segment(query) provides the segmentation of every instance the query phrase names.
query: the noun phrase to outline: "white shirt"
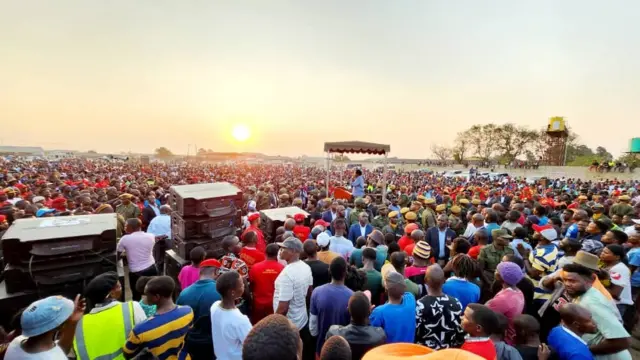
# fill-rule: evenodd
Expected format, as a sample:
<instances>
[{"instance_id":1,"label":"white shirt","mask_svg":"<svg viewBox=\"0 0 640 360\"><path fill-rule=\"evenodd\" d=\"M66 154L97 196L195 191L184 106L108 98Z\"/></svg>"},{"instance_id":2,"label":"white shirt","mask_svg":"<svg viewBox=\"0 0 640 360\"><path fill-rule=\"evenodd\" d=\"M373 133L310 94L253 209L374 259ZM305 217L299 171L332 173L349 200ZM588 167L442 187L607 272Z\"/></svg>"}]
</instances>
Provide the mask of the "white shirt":
<instances>
[{"instance_id":1,"label":"white shirt","mask_svg":"<svg viewBox=\"0 0 640 360\"><path fill-rule=\"evenodd\" d=\"M631 290L630 278L631 274L629 268L621 262L611 268L609 271L611 282L612 284L623 287L623 289L620 295L620 300L615 300L616 304L620 304L633 305Z\"/></svg>"},{"instance_id":2,"label":"white shirt","mask_svg":"<svg viewBox=\"0 0 640 360\"><path fill-rule=\"evenodd\" d=\"M213 344L216 358L222 360L242 360L242 347L244 341L252 327L251 323L247 316L243 315L238 309L225 309L221 307L221 301L217 301L210 307L210 314L212 333Z\"/></svg>"},{"instance_id":3,"label":"white shirt","mask_svg":"<svg viewBox=\"0 0 640 360\"><path fill-rule=\"evenodd\" d=\"M310 267L304 262L299 260L286 266L281 272L276 279L273 299L273 305L274 313L277 309L280 301L289 302L289 307L287 317L300 330L307 324L308 318L308 314L306 304L306 299L309 287L311 287L313 283L312 273Z\"/></svg>"},{"instance_id":4,"label":"white shirt","mask_svg":"<svg viewBox=\"0 0 640 360\"><path fill-rule=\"evenodd\" d=\"M172 238L171 227L171 217L166 214L160 214L152 219L147 229L147 232L152 234L156 236L166 235L170 240Z\"/></svg>"},{"instance_id":5,"label":"white shirt","mask_svg":"<svg viewBox=\"0 0 640 360\"><path fill-rule=\"evenodd\" d=\"M148 268L155 264L155 261L153 257L153 248L155 244L155 236L152 234L140 231L122 236L117 246L117 251L119 252L126 251L127 259L129 266L130 272L139 272Z\"/></svg>"},{"instance_id":6,"label":"white shirt","mask_svg":"<svg viewBox=\"0 0 640 360\"><path fill-rule=\"evenodd\" d=\"M475 233L477 230L477 228L470 222L469 222L465 231L463 235L462 236L466 238L468 238L475 234Z\"/></svg>"},{"instance_id":7,"label":"white shirt","mask_svg":"<svg viewBox=\"0 0 640 360\"><path fill-rule=\"evenodd\" d=\"M13 340L9 345L5 353L4 359L7 360L66 360L68 359L66 355L61 348L57 345L51 349L47 351L36 353L28 353L23 350L20 344L28 338L21 335Z\"/></svg>"},{"instance_id":8,"label":"white shirt","mask_svg":"<svg viewBox=\"0 0 640 360\"><path fill-rule=\"evenodd\" d=\"M354 249L353 243L349 240L341 236L334 236L330 238L329 250L339 254L344 258L347 259L349 258Z\"/></svg>"}]
</instances>

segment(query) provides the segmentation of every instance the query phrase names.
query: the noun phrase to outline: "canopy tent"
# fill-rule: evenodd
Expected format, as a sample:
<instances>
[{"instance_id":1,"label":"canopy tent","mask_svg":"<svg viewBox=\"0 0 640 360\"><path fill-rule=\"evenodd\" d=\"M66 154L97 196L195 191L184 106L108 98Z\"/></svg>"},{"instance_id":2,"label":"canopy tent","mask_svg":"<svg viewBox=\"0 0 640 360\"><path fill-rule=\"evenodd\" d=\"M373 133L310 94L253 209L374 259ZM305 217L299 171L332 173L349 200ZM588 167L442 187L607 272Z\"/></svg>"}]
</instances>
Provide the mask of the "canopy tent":
<instances>
[{"instance_id":1,"label":"canopy tent","mask_svg":"<svg viewBox=\"0 0 640 360\"><path fill-rule=\"evenodd\" d=\"M347 153L372 154L384 156L383 181L382 195L384 200L386 198L387 182L386 184L387 161L387 156L390 151L390 145L372 143L356 141L348 141L346 142L328 142L324 144L324 150L327 155L327 172L326 185L328 189L330 183L331 153L338 153L342 154Z\"/></svg>"}]
</instances>

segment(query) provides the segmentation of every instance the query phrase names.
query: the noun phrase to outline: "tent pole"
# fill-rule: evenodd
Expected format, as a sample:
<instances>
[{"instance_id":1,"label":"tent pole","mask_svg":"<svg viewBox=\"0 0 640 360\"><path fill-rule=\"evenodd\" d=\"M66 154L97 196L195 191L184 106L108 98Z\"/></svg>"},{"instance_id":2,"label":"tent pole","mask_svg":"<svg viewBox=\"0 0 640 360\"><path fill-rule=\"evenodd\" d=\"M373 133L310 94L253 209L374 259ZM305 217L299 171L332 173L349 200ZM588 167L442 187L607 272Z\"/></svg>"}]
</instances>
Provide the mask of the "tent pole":
<instances>
[{"instance_id":1,"label":"tent pole","mask_svg":"<svg viewBox=\"0 0 640 360\"><path fill-rule=\"evenodd\" d=\"M387 154L386 151L384 155L383 176L383 180L382 199L382 204L384 204L384 200L386 199L387 185Z\"/></svg>"},{"instance_id":2,"label":"tent pole","mask_svg":"<svg viewBox=\"0 0 640 360\"><path fill-rule=\"evenodd\" d=\"M326 172L327 170L326 177L326 185L327 197L331 197L331 195L329 192L330 171L331 166L330 161L330 153L328 150L326 154L327 155L326 162Z\"/></svg>"}]
</instances>

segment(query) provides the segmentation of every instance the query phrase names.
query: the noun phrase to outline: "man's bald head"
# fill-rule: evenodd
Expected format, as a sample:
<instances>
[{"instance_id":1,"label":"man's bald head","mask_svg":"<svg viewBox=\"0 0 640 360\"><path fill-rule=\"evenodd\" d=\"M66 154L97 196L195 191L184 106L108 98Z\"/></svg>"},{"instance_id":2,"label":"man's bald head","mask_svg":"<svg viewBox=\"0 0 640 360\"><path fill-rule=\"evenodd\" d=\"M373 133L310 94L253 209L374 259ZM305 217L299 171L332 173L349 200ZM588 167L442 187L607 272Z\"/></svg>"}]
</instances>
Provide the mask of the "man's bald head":
<instances>
[{"instance_id":1,"label":"man's bald head","mask_svg":"<svg viewBox=\"0 0 640 360\"><path fill-rule=\"evenodd\" d=\"M484 224L484 217L481 213L477 213L473 215L471 219L474 225L477 224Z\"/></svg>"},{"instance_id":2,"label":"man's bald head","mask_svg":"<svg viewBox=\"0 0 640 360\"><path fill-rule=\"evenodd\" d=\"M284 227L285 231L293 231L293 229L296 225L296 223L294 219L290 218L287 218L284 223Z\"/></svg>"},{"instance_id":3,"label":"man's bald head","mask_svg":"<svg viewBox=\"0 0 640 360\"><path fill-rule=\"evenodd\" d=\"M577 304L571 303L567 303L560 307L558 311L564 323L570 324L574 322L581 322L591 318L591 313L588 309Z\"/></svg>"},{"instance_id":4,"label":"man's bald head","mask_svg":"<svg viewBox=\"0 0 640 360\"><path fill-rule=\"evenodd\" d=\"M425 235L423 231L419 229L416 230L415 230L411 233L411 237L414 242L417 242L425 239Z\"/></svg>"},{"instance_id":5,"label":"man's bald head","mask_svg":"<svg viewBox=\"0 0 640 360\"><path fill-rule=\"evenodd\" d=\"M584 210L577 210L574 212L573 219L575 222L588 219L588 213Z\"/></svg>"},{"instance_id":6,"label":"man's bald head","mask_svg":"<svg viewBox=\"0 0 640 360\"><path fill-rule=\"evenodd\" d=\"M441 289L444 283L445 279L445 275L443 270L437 263L428 267L426 271L425 276L426 282L429 288L437 290Z\"/></svg>"}]
</instances>

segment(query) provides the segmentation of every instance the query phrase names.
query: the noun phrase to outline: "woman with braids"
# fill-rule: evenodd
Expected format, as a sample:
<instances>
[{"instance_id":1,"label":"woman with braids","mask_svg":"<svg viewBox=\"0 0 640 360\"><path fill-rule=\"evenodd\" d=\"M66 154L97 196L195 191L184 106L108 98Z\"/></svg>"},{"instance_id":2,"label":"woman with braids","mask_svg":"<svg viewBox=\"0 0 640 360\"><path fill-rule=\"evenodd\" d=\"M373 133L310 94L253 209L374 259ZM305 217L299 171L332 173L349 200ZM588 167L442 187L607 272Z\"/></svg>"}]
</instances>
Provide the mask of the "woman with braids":
<instances>
[{"instance_id":1,"label":"woman with braids","mask_svg":"<svg viewBox=\"0 0 640 360\"><path fill-rule=\"evenodd\" d=\"M477 267L475 261L465 254L458 254L451 262L453 272L456 275L450 278L443 284L442 292L459 300L462 306L462 312L466 307L468 303L477 303L480 299L480 287L473 282L477 271Z\"/></svg>"}]
</instances>

